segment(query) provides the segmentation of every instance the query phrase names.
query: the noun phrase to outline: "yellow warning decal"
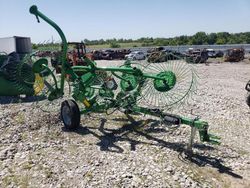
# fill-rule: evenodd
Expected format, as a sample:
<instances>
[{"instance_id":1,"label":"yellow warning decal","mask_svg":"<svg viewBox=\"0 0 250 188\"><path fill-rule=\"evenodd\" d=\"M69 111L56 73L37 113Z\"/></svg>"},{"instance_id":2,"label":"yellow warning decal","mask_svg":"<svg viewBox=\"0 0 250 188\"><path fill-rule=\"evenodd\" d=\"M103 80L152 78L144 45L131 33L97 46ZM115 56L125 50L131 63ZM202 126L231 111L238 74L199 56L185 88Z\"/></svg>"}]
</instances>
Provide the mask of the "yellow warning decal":
<instances>
[{"instance_id":1,"label":"yellow warning decal","mask_svg":"<svg viewBox=\"0 0 250 188\"><path fill-rule=\"evenodd\" d=\"M83 100L83 104L87 107L90 107L91 106L88 100L86 98Z\"/></svg>"},{"instance_id":2,"label":"yellow warning decal","mask_svg":"<svg viewBox=\"0 0 250 188\"><path fill-rule=\"evenodd\" d=\"M37 95L44 87L44 81L42 77L38 74L35 74L35 81L33 86L35 95Z\"/></svg>"}]
</instances>

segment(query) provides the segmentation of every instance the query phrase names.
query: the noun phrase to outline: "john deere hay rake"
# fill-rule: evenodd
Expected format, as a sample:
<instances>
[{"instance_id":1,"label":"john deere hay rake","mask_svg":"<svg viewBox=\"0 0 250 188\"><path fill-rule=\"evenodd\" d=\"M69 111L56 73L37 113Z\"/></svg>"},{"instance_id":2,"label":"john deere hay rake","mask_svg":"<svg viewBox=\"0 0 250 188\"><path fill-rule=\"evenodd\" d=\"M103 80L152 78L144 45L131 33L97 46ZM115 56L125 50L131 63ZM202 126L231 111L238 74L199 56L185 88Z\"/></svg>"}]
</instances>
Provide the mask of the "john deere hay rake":
<instances>
[{"instance_id":1,"label":"john deere hay rake","mask_svg":"<svg viewBox=\"0 0 250 188\"><path fill-rule=\"evenodd\" d=\"M11 96L24 95L31 96L36 94L40 92L40 90L42 87L39 83L43 84L43 81L39 74L34 74L32 71L32 66L31 55L25 55L27 56L21 58L17 53L14 52L8 55L3 53L0 54L0 96Z\"/></svg>"},{"instance_id":2,"label":"john deere hay rake","mask_svg":"<svg viewBox=\"0 0 250 188\"><path fill-rule=\"evenodd\" d=\"M208 134L208 123L198 119L191 119L163 112L173 106L180 104L185 101L194 90L196 79L195 73L190 66L183 59L171 60L164 63L152 64L135 63L130 61L125 61L125 63L119 67L99 67L96 63L85 56L82 57L84 62L86 62L86 66L70 66L66 59L67 47L67 41L64 34L58 25L39 11L34 4L30 9L30 13L35 15L39 23L39 18L45 21L57 31L62 40L61 71L60 80L58 81L57 77L53 72L48 64L48 60L43 58L38 60L34 63L32 68L33 74L41 77L46 81L48 77L52 78L54 84L50 85L44 84L48 86L48 100L52 101L63 97L65 90L65 79L69 80L73 88L72 95L72 99L65 100L61 105L61 118L66 129L72 130L76 129L80 123L80 116L88 113L103 112L119 110L127 114L145 114L155 116L161 119L165 122L177 125L184 124L191 126L191 143L192 145L195 130L198 130L201 141L213 143L218 143L218 137ZM39 85L37 90L40 91L44 85L43 83Z\"/></svg>"}]
</instances>

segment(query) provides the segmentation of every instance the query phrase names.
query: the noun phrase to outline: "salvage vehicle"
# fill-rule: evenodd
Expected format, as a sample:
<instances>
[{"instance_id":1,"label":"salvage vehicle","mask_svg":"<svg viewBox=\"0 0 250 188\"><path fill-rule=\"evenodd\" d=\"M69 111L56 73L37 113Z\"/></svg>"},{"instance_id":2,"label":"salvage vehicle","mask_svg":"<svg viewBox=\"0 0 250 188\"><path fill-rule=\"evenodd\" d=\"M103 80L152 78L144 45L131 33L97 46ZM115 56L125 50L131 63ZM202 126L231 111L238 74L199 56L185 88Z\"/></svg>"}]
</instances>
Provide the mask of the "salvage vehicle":
<instances>
[{"instance_id":1,"label":"salvage vehicle","mask_svg":"<svg viewBox=\"0 0 250 188\"><path fill-rule=\"evenodd\" d=\"M202 63L206 63L208 59L209 55L208 57L208 53L206 49L197 49L189 48L187 52L185 54L186 59L188 63L196 63L194 64Z\"/></svg>"},{"instance_id":2,"label":"salvage vehicle","mask_svg":"<svg viewBox=\"0 0 250 188\"><path fill-rule=\"evenodd\" d=\"M220 50L217 51L213 49L206 49L207 53L209 58L213 58L222 57L224 56L224 53Z\"/></svg>"},{"instance_id":3,"label":"salvage vehicle","mask_svg":"<svg viewBox=\"0 0 250 188\"><path fill-rule=\"evenodd\" d=\"M212 58L216 57L216 53L214 49L206 49L208 53L208 57Z\"/></svg>"},{"instance_id":4,"label":"salvage vehicle","mask_svg":"<svg viewBox=\"0 0 250 188\"><path fill-rule=\"evenodd\" d=\"M244 48L234 48L232 49L228 49L226 52L225 58L225 62L238 62L244 60L245 51Z\"/></svg>"},{"instance_id":5,"label":"salvage vehicle","mask_svg":"<svg viewBox=\"0 0 250 188\"><path fill-rule=\"evenodd\" d=\"M132 52L130 54L126 55L125 54L125 59L130 60L144 60L146 57L144 53L140 51L136 51Z\"/></svg>"},{"instance_id":6,"label":"salvage vehicle","mask_svg":"<svg viewBox=\"0 0 250 188\"><path fill-rule=\"evenodd\" d=\"M150 52L152 53L147 54L147 61L150 63L154 63L167 62L169 60L176 60L180 58L185 58L185 55L181 53L176 51L168 50L162 49L164 50L154 51Z\"/></svg>"}]
</instances>

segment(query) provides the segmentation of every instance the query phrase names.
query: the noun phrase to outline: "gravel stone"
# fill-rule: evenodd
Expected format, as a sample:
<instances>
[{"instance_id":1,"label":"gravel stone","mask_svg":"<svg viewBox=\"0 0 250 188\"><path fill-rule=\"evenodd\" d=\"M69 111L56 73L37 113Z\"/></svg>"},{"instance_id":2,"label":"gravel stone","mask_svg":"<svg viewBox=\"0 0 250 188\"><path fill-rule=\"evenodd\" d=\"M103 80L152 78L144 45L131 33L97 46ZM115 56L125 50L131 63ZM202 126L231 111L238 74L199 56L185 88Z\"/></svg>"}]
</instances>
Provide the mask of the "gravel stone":
<instances>
[{"instance_id":1,"label":"gravel stone","mask_svg":"<svg viewBox=\"0 0 250 188\"><path fill-rule=\"evenodd\" d=\"M45 101L34 101L19 99L25 102L8 103L8 101L20 100L6 97L0 97L0 187L93 187L97 188L110 187L188 187L192 188L203 187L250 187L250 110L245 103L246 92L244 88L249 79L250 63L244 60L244 62L234 63L212 63L208 66L201 64L193 65L200 77L197 91L190 101L179 108L168 111L171 113L194 118L198 116L209 123L209 131L221 137L221 145L212 145L200 142L196 134L193 150L193 158L189 159L183 151L187 145L190 135L190 127L185 125L177 126L165 125L155 118L148 116L132 116L139 122L144 122L143 126L132 125L124 114L117 111L110 115L104 114L93 114L82 116L80 128L74 132L65 131L59 117L60 104L64 99L51 102ZM116 66L121 65L122 61L96 61L101 66Z\"/></svg>"}]
</instances>

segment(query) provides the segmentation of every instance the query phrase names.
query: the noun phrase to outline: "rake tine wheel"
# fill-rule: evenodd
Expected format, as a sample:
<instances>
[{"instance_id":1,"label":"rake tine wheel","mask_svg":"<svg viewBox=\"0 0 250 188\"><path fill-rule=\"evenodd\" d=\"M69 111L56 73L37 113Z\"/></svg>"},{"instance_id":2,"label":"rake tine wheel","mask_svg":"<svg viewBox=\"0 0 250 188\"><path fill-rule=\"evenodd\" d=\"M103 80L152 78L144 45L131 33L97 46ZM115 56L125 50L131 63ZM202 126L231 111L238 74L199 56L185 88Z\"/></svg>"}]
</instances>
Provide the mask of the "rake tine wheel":
<instances>
[{"instance_id":1,"label":"rake tine wheel","mask_svg":"<svg viewBox=\"0 0 250 188\"><path fill-rule=\"evenodd\" d=\"M174 106L178 106L186 102L193 93L195 91L197 82L197 77L195 71L192 66L182 59L178 59L174 60L168 60L167 62L159 63L151 63L146 66L145 72L149 74L154 74L158 73L159 76L165 76L168 85L172 87L161 90L161 87L157 88L157 84L161 86L162 84L152 79L147 80L142 89L143 102L147 105L151 107L169 109Z\"/></svg>"}]
</instances>

